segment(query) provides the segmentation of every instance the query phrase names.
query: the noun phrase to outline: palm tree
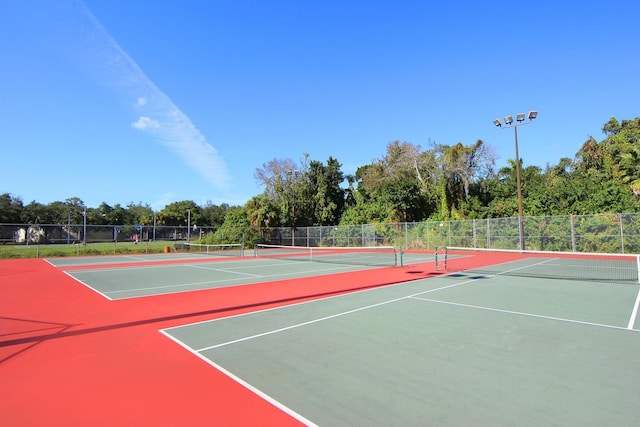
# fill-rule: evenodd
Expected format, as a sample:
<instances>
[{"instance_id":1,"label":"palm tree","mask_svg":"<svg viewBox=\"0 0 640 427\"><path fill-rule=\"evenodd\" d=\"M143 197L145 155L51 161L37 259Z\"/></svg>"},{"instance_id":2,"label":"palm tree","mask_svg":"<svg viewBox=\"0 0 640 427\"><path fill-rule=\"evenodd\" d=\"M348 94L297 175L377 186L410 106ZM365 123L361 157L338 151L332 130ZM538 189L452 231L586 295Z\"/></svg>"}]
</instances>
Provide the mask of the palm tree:
<instances>
[{"instance_id":1,"label":"palm tree","mask_svg":"<svg viewBox=\"0 0 640 427\"><path fill-rule=\"evenodd\" d=\"M621 171L623 182L628 183L635 196L640 196L640 146L634 144L630 146L629 150L621 154L619 166Z\"/></svg>"}]
</instances>

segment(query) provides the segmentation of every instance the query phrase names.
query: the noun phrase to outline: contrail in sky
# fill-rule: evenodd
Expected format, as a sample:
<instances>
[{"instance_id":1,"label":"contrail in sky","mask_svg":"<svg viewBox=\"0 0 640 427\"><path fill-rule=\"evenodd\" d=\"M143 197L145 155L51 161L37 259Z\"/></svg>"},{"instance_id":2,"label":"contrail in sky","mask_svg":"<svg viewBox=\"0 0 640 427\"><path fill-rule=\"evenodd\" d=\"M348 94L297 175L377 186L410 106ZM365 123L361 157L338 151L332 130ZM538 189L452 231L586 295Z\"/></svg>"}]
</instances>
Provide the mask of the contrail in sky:
<instances>
[{"instance_id":1,"label":"contrail in sky","mask_svg":"<svg viewBox=\"0 0 640 427\"><path fill-rule=\"evenodd\" d=\"M42 2L28 6L36 13L49 13L48 20L50 28L44 28L51 37L47 42L76 65L86 71L102 85L116 91L136 110L138 117L131 125L136 129L150 134L182 159L182 161L218 189L228 189L230 177L224 160L192 122L145 74L136 63L107 32L80 0L62 0L49 7Z\"/></svg>"}]
</instances>

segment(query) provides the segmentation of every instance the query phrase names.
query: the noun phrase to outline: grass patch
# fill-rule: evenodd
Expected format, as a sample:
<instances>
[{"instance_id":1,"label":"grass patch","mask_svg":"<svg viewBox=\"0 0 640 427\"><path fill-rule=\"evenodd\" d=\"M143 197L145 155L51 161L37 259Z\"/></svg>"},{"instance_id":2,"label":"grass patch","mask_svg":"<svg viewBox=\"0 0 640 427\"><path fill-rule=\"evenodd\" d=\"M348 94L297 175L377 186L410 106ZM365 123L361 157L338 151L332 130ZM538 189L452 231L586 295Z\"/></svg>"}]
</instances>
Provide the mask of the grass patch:
<instances>
[{"instance_id":1,"label":"grass patch","mask_svg":"<svg viewBox=\"0 0 640 427\"><path fill-rule=\"evenodd\" d=\"M121 254L146 254L161 253L165 252L165 247L169 247L169 250L174 252L174 241L157 241L155 242L142 242L136 245L131 242L120 242L116 243L110 242L89 243L85 245L67 244L61 244L39 245L34 244L26 245L0 245L0 259L36 258L55 257L84 256L116 255Z\"/></svg>"}]
</instances>

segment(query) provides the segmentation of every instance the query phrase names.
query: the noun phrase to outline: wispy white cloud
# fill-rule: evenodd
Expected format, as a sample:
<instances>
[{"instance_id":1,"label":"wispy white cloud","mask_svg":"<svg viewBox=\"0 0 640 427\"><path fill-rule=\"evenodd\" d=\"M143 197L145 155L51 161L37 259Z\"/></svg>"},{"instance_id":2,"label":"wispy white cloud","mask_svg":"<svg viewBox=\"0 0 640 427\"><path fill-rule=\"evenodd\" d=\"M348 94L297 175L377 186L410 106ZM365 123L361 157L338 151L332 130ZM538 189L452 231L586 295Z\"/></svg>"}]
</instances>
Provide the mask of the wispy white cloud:
<instances>
[{"instance_id":1,"label":"wispy white cloud","mask_svg":"<svg viewBox=\"0 0 640 427\"><path fill-rule=\"evenodd\" d=\"M141 116L137 121L131 124L131 126L137 129L141 130L152 129L156 129L160 127L160 123L148 117Z\"/></svg>"},{"instance_id":2,"label":"wispy white cloud","mask_svg":"<svg viewBox=\"0 0 640 427\"><path fill-rule=\"evenodd\" d=\"M140 117L130 125L135 129L152 134L158 141L183 161L185 165L197 172L203 179L218 189L228 189L231 180L225 161L194 124L172 101L169 97L154 84L133 60L108 33L80 0L71 0L60 5L54 12L60 14L50 19L57 26L50 31L58 35L58 48L64 50L68 58L87 71L101 84L109 88L127 100L128 105L135 104L135 111Z\"/></svg>"}]
</instances>

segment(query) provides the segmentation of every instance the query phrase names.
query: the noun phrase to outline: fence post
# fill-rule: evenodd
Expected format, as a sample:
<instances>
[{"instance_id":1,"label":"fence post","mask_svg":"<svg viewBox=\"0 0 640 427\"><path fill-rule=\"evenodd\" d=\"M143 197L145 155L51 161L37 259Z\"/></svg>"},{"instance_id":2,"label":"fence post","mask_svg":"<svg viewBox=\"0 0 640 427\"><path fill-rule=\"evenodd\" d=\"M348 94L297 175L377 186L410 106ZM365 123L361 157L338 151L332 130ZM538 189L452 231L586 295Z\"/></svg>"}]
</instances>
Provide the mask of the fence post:
<instances>
[{"instance_id":1,"label":"fence post","mask_svg":"<svg viewBox=\"0 0 640 427\"><path fill-rule=\"evenodd\" d=\"M427 249L429 249L431 248L430 241L430 232L431 228L430 221L427 221L426 232Z\"/></svg>"},{"instance_id":2,"label":"fence post","mask_svg":"<svg viewBox=\"0 0 640 427\"><path fill-rule=\"evenodd\" d=\"M574 214L571 214L570 217L571 238L572 246L572 251L575 252L576 252L575 230L574 221Z\"/></svg>"},{"instance_id":3,"label":"fence post","mask_svg":"<svg viewBox=\"0 0 640 427\"><path fill-rule=\"evenodd\" d=\"M474 250L477 246L477 236L476 223L476 219L473 219L472 226L473 244L473 245Z\"/></svg>"},{"instance_id":4,"label":"fence post","mask_svg":"<svg viewBox=\"0 0 640 427\"><path fill-rule=\"evenodd\" d=\"M620 229L621 245L621 250L624 255L625 252L624 237L623 224L623 220L622 213L620 213L619 216Z\"/></svg>"},{"instance_id":5,"label":"fence post","mask_svg":"<svg viewBox=\"0 0 640 427\"><path fill-rule=\"evenodd\" d=\"M487 218L486 223L487 221L486 228L486 235L487 233L486 242L486 247L487 249L491 249L491 245L490 234L491 230L490 229L490 223L491 223L489 218Z\"/></svg>"},{"instance_id":6,"label":"fence post","mask_svg":"<svg viewBox=\"0 0 640 427\"><path fill-rule=\"evenodd\" d=\"M404 223L405 233L405 247L408 247L408 229L407 222Z\"/></svg>"}]
</instances>

